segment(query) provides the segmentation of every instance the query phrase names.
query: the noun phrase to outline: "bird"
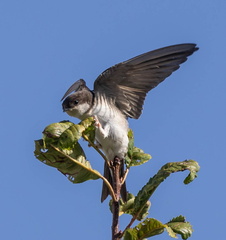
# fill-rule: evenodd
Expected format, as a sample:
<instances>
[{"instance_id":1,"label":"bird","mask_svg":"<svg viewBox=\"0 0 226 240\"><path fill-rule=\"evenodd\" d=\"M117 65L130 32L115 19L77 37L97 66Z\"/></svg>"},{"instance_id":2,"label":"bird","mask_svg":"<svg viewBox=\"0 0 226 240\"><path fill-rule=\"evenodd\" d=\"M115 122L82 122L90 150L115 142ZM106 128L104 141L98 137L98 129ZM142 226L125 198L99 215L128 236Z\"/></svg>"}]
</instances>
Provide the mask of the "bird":
<instances>
[{"instance_id":1,"label":"bird","mask_svg":"<svg viewBox=\"0 0 226 240\"><path fill-rule=\"evenodd\" d=\"M142 113L144 101L147 94L150 90L154 88L168 77L175 71L186 61L188 56L192 55L199 48L194 43L183 43L169 46L150 51L115 65L105 70L98 76L94 82L94 87L92 91L86 86L86 82L82 79L75 82L66 92L61 100L63 111L70 116L83 120L89 117L94 117L96 129L95 132L95 139L98 144L104 153L108 161L113 161L116 156L120 159L124 159L127 152L129 143L128 134L129 127L128 118L138 119ZM104 176L112 185L112 175L111 170L105 161L104 170ZM109 190L103 181L101 199L101 203L105 200L109 194ZM127 200L127 191L125 183L121 187L121 196L124 202ZM123 175L124 169L124 164L121 164L121 175Z\"/></svg>"}]
</instances>

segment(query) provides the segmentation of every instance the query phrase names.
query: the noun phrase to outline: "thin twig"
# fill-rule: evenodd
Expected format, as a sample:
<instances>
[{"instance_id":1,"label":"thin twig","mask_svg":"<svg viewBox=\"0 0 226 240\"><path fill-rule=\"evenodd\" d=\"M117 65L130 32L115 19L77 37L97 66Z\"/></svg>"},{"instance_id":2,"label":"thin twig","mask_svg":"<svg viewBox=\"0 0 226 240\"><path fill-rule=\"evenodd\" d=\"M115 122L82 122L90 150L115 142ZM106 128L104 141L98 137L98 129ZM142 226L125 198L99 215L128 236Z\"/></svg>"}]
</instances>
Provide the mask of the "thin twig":
<instances>
[{"instance_id":1,"label":"thin twig","mask_svg":"<svg viewBox=\"0 0 226 240\"><path fill-rule=\"evenodd\" d=\"M121 181L121 185L123 185L126 180L127 176L129 172L129 168L128 167L125 171L123 178Z\"/></svg>"},{"instance_id":2,"label":"thin twig","mask_svg":"<svg viewBox=\"0 0 226 240\"><path fill-rule=\"evenodd\" d=\"M106 157L99 149L95 144L91 142L87 136L83 133L82 134L83 138L87 141L89 142L90 146L92 146L101 156L105 161L107 164L109 168L110 166L110 164Z\"/></svg>"},{"instance_id":3,"label":"thin twig","mask_svg":"<svg viewBox=\"0 0 226 240\"><path fill-rule=\"evenodd\" d=\"M64 156L68 158L72 161L81 166L89 171L93 173L103 180L108 188L110 192L110 194L112 197L113 201L117 201L116 197L114 193L114 191L111 185L107 179L97 171L92 169L93 168L88 167L82 163L73 158L66 154L56 147L51 144L51 148L52 147L57 151L64 155Z\"/></svg>"},{"instance_id":4,"label":"thin twig","mask_svg":"<svg viewBox=\"0 0 226 240\"><path fill-rule=\"evenodd\" d=\"M144 207L145 205L133 216L133 217L129 223L121 234L120 236L123 236L126 230L131 227L134 222L137 218L140 213Z\"/></svg>"},{"instance_id":5,"label":"thin twig","mask_svg":"<svg viewBox=\"0 0 226 240\"><path fill-rule=\"evenodd\" d=\"M130 222L126 227L122 233L121 236L123 236L126 230L131 227L134 222L135 221L137 216L133 216L133 217Z\"/></svg>"}]
</instances>

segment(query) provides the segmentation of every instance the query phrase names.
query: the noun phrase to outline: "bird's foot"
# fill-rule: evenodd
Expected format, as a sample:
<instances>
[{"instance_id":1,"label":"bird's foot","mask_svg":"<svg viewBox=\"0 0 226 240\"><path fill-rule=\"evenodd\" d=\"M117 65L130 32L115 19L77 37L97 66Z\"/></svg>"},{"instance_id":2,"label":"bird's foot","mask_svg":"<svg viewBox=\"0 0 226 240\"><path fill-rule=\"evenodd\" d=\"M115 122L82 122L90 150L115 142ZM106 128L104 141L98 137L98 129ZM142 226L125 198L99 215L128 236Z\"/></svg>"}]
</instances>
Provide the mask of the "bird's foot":
<instances>
[{"instance_id":1,"label":"bird's foot","mask_svg":"<svg viewBox=\"0 0 226 240\"><path fill-rule=\"evenodd\" d=\"M94 122L95 129L96 128L101 128L102 127L101 124L98 119L96 115L93 116Z\"/></svg>"},{"instance_id":2,"label":"bird's foot","mask_svg":"<svg viewBox=\"0 0 226 240\"><path fill-rule=\"evenodd\" d=\"M93 116L94 120L94 125L96 129L101 134L103 138L106 138L108 134L108 132L104 129L103 128L96 115Z\"/></svg>"}]
</instances>

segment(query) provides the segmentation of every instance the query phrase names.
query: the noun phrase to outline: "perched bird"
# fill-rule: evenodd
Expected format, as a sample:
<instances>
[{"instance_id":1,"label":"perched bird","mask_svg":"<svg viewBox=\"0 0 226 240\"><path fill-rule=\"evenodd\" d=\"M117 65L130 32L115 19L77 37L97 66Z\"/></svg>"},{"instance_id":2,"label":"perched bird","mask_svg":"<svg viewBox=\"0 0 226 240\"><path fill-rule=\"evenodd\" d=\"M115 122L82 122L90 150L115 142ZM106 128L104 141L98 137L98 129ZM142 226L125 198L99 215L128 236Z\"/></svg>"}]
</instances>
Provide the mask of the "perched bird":
<instances>
[{"instance_id":1,"label":"perched bird","mask_svg":"<svg viewBox=\"0 0 226 240\"><path fill-rule=\"evenodd\" d=\"M106 70L98 76L94 83L94 90L90 90L86 85L85 81L81 79L76 82L70 87L62 98L63 102L62 104L63 110L69 115L84 121L87 117L93 116L96 122L96 132L95 139L100 145L108 160L111 161L116 157L123 159L127 153L128 143L128 118L138 119L141 115L144 102L147 93L178 69L180 64L186 61L189 56L198 49L195 44L179 44L162 48L142 54L129 60L122 62L111 67ZM111 171L105 162L104 175L112 185ZM101 203L105 200L109 193L108 188L103 184ZM126 188L124 183L121 190L122 199L126 202ZM123 175L123 163L122 165L122 173Z\"/></svg>"}]
</instances>

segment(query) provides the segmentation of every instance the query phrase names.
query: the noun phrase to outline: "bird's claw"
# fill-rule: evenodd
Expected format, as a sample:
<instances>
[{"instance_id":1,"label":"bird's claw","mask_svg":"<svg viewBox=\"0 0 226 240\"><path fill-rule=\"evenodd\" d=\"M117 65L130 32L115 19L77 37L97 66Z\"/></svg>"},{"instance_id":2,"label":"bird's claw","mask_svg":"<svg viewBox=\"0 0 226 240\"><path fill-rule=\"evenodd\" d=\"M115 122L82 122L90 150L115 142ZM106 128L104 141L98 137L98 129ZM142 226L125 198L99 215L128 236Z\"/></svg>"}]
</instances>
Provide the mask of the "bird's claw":
<instances>
[{"instance_id":1,"label":"bird's claw","mask_svg":"<svg viewBox=\"0 0 226 240\"><path fill-rule=\"evenodd\" d=\"M106 138L108 133L107 133L105 129L103 129L103 128L97 117L97 116L94 115L93 117L94 119L94 125L96 129L101 134L103 138Z\"/></svg>"},{"instance_id":2,"label":"bird's claw","mask_svg":"<svg viewBox=\"0 0 226 240\"><path fill-rule=\"evenodd\" d=\"M95 128L101 128L101 125L97 117L97 116L94 115L93 117L94 121L94 124Z\"/></svg>"}]
</instances>

